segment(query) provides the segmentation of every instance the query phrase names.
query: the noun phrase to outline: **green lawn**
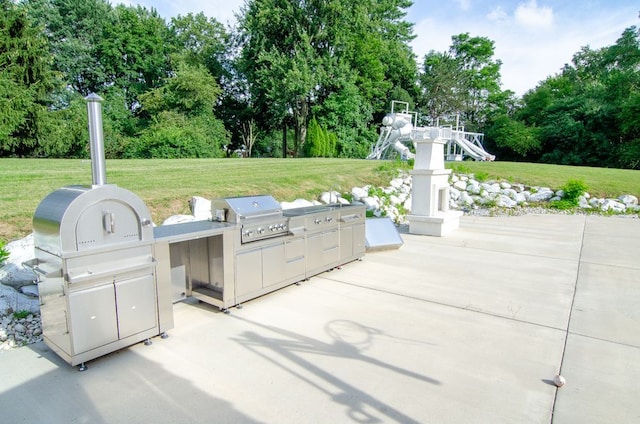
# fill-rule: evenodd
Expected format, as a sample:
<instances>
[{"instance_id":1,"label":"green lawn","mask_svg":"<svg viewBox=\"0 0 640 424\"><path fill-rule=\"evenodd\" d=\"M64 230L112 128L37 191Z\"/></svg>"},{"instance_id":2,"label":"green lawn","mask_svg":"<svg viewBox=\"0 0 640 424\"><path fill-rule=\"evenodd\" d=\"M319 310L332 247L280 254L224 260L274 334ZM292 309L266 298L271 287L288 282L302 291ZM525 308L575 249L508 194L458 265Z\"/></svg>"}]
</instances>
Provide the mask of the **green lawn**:
<instances>
[{"instance_id":1,"label":"green lawn","mask_svg":"<svg viewBox=\"0 0 640 424\"><path fill-rule=\"evenodd\" d=\"M341 159L187 159L183 160L107 160L107 182L130 190L142 198L151 210L154 221L158 224L173 214L189 213L188 201L193 195L208 198L228 196L258 194L270 194L280 201L289 201L299 198L314 199L323 191L334 189L349 191L352 187L370 184L386 186L394 174L394 163L376 161ZM87 160L24 159L0 159L0 240L9 241L20 238L31 232L32 214L39 203L48 193L67 185L91 185L91 163ZM558 188L570 179L581 179L588 185L590 193L602 197L616 197L621 194L633 194L640 197L640 171L502 162L464 162L450 165L461 172L485 173L491 178Z\"/></svg>"},{"instance_id":2,"label":"green lawn","mask_svg":"<svg viewBox=\"0 0 640 424\"><path fill-rule=\"evenodd\" d=\"M143 199L152 212L154 222L159 223L171 215L190 212L188 202L193 195L208 198L257 194L270 194L280 201L289 201L299 198L312 199L331 188L349 192L352 187L370 184L387 185L390 178L390 171L380 172L381 162L362 160L328 159L186 159L182 160L107 160L106 167L107 183L128 189ZM33 212L42 199L51 192L66 185L90 185L92 181L91 164L89 160L15 159L0 159L0 240L10 241L22 237L31 232L31 223Z\"/></svg>"}]
</instances>

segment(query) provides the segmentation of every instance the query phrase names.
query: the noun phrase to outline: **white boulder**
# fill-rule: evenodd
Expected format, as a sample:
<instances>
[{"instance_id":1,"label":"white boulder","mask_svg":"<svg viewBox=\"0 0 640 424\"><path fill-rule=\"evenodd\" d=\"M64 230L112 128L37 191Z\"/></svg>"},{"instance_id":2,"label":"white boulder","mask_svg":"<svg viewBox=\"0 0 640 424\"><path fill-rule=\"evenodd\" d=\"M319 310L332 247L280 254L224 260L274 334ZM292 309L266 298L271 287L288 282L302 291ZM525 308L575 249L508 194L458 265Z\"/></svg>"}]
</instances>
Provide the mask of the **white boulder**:
<instances>
[{"instance_id":1,"label":"white boulder","mask_svg":"<svg viewBox=\"0 0 640 424\"><path fill-rule=\"evenodd\" d=\"M312 206L315 204L314 203L305 199L297 199L291 202L281 202L280 205L283 210L288 209L290 209L302 207Z\"/></svg>"},{"instance_id":2,"label":"white boulder","mask_svg":"<svg viewBox=\"0 0 640 424\"><path fill-rule=\"evenodd\" d=\"M548 188L543 188L541 189L535 193L530 194L530 195L527 200L531 202L537 202L548 201L554 196L554 192Z\"/></svg>"},{"instance_id":3,"label":"white boulder","mask_svg":"<svg viewBox=\"0 0 640 424\"><path fill-rule=\"evenodd\" d=\"M195 221L196 220L194 216L192 215L174 215L169 217L163 221L162 225L170 225L182 223Z\"/></svg>"},{"instance_id":4,"label":"white boulder","mask_svg":"<svg viewBox=\"0 0 640 424\"><path fill-rule=\"evenodd\" d=\"M622 195L618 197L618 200L628 207L638 205L638 199L636 196L630 195Z\"/></svg>"},{"instance_id":5,"label":"white boulder","mask_svg":"<svg viewBox=\"0 0 640 424\"><path fill-rule=\"evenodd\" d=\"M504 195L499 195L496 200L496 206L501 207L512 208L516 206L517 206L517 202L509 197L503 194Z\"/></svg>"},{"instance_id":6,"label":"white boulder","mask_svg":"<svg viewBox=\"0 0 640 424\"><path fill-rule=\"evenodd\" d=\"M626 208L625 204L617 200L613 199L605 199L600 208L604 211L610 211L616 213L624 213L626 209Z\"/></svg>"},{"instance_id":7,"label":"white boulder","mask_svg":"<svg viewBox=\"0 0 640 424\"><path fill-rule=\"evenodd\" d=\"M368 191L363 188L358 187L354 187L351 191L352 196L354 200L359 201L366 197L368 197Z\"/></svg>"},{"instance_id":8,"label":"white boulder","mask_svg":"<svg viewBox=\"0 0 640 424\"><path fill-rule=\"evenodd\" d=\"M453 187L461 191L465 191L467 188L468 183L465 181L458 180L460 181L456 181L453 185Z\"/></svg>"}]
</instances>

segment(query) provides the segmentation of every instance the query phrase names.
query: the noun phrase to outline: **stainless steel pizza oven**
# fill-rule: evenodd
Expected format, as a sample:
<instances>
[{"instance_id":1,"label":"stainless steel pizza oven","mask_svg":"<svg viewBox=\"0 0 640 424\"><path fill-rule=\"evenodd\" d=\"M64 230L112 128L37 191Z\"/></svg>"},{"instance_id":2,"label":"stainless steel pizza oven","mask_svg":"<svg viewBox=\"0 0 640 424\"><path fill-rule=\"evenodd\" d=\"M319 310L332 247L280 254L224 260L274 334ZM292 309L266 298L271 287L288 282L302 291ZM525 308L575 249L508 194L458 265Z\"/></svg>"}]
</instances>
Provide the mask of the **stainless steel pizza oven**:
<instances>
[{"instance_id":1,"label":"stainless steel pizza oven","mask_svg":"<svg viewBox=\"0 0 640 424\"><path fill-rule=\"evenodd\" d=\"M92 156L93 186L65 186L47 195L37 207L33 219L35 259L29 263L39 276L39 290L44 340L55 352L72 365L82 364L86 361L162 333L174 325L170 298L155 280L154 237L150 212L142 200L128 190L105 184L99 97L89 96L88 102Z\"/></svg>"}]
</instances>

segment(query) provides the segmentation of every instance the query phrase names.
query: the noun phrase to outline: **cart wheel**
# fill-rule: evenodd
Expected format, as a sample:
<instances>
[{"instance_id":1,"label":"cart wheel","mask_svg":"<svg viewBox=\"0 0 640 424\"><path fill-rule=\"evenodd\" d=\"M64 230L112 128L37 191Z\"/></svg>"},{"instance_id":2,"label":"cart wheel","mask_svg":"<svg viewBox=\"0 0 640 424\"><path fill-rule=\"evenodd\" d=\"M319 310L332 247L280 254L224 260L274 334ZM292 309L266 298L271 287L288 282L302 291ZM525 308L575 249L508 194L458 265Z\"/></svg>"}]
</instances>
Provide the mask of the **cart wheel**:
<instances>
[{"instance_id":1,"label":"cart wheel","mask_svg":"<svg viewBox=\"0 0 640 424\"><path fill-rule=\"evenodd\" d=\"M150 338L148 338L144 341L144 345L147 346L153 345L152 344L152 342Z\"/></svg>"},{"instance_id":2,"label":"cart wheel","mask_svg":"<svg viewBox=\"0 0 640 424\"><path fill-rule=\"evenodd\" d=\"M81 372L86 371L88 367L86 366L84 362L82 363L78 366L78 371Z\"/></svg>"},{"instance_id":3,"label":"cart wheel","mask_svg":"<svg viewBox=\"0 0 640 424\"><path fill-rule=\"evenodd\" d=\"M167 339L169 336L167 332L162 332L160 336L162 340L163 339Z\"/></svg>"},{"instance_id":4,"label":"cart wheel","mask_svg":"<svg viewBox=\"0 0 640 424\"><path fill-rule=\"evenodd\" d=\"M242 309L243 307L243 305L241 304L239 304L237 305L236 306L237 309Z\"/></svg>"}]
</instances>

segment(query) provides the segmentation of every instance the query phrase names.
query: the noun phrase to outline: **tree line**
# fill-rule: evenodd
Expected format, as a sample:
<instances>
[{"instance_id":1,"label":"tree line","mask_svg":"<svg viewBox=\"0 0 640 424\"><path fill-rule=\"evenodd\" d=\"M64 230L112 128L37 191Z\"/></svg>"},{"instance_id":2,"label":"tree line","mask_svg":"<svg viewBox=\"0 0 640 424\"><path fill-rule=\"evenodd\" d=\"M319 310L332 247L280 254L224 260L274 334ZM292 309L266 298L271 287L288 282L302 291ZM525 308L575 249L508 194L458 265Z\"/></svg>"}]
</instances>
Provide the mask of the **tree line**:
<instances>
[{"instance_id":1,"label":"tree line","mask_svg":"<svg viewBox=\"0 0 640 424\"><path fill-rule=\"evenodd\" d=\"M112 158L222 157L239 148L248 156L282 156L365 157L377 138L379 124L393 100L407 101L425 125L461 123L468 131L485 132L485 148L505 160L631 168L640 168L640 42L636 27L625 29L615 44L595 51L584 46L558 74L551 76L520 98L500 85L500 61L494 58L494 41L467 33L455 35L447 52L430 51L419 64L409 44L414 37L412 24L404 20L411 0L248 0L238 13L236 26L229 27L201 13L164 19L153 9L137 6L112 5L106 0L0 0L0 157L87 157L88 149L85 96L94 91L102 97L106 156Z\"/></svg>"}]
</instances>

